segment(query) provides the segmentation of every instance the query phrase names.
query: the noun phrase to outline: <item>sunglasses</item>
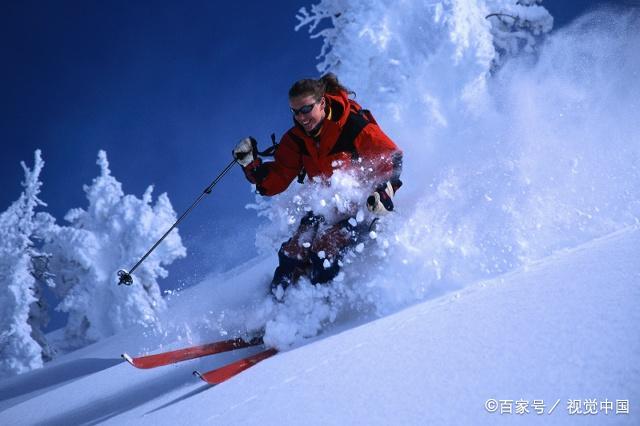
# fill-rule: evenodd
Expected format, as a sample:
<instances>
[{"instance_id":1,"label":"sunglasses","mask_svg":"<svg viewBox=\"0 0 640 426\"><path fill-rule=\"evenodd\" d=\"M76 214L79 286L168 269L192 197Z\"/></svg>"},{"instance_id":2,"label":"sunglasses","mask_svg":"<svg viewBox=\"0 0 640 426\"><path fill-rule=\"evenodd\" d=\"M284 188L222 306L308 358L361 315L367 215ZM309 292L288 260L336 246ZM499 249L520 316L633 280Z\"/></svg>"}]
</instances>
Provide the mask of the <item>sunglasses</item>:
<instances>
[{"instance_id":1,"label":"sunglasses","mask_svg":"<svg viewBox=\"0 0 640 426\"><path fill-rule=\"evenodd\" d=\"M301 114L307 114L311 112L316 104L317 104L317 101L314 103L302 106L301 108L297 109L291 107L290 109L294 116Z\"/></svg>"}]
</instances>

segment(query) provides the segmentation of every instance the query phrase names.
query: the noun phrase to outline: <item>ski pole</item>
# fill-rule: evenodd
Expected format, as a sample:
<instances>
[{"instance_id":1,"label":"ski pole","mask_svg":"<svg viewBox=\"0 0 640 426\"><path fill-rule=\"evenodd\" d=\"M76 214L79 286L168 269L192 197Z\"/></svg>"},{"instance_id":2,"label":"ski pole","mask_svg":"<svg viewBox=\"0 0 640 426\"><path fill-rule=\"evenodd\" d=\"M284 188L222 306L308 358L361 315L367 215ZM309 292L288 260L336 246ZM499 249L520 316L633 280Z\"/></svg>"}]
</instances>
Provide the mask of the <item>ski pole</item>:
<instances>
[{"instance_id":1,"label":"ski pole","mask_svg":"<svg viewBox=\"0 0 640 426\"><path fill-rule=\"evenodd\" d=\"M118 285L133 285L133 279L131 275L136 269L155 249L167 236L195 207L206 195L210 194L215 186L222 178L233 166L236 162L235 157L216 178L211 183L194 202L178 219L138 262L127 272L126 270L122 269L117 272L119 279Z\"/></svg>"}]
</instances>

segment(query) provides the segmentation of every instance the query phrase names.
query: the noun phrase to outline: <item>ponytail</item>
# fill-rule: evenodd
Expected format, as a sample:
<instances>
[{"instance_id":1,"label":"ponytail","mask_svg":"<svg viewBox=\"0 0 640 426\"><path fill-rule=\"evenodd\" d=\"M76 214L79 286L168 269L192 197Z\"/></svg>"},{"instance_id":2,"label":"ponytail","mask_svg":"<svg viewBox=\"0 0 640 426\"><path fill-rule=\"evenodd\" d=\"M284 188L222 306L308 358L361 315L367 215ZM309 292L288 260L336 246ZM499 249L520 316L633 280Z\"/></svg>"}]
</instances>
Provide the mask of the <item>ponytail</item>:
<instances>
[{"instance_id":1,"label":"ponytail","mask_svg":"<svg viewBox=\"0 0 640 426\"><path fill-rule=\"evenodd\" d=\"M355 93L340 83L337 76L330 72L320 78L320 80L323 84L325 89L325 93L334 94L338 94L341 92L346 92L347 94L351 94L355 95Z\"/></svg>"},{"instance_id":2,"label":"ponytail","mask_svg":"<svg viewBox=\"0 0 640 426\"><path fill-rule=\"evenodd\" d=\"M336 95L342 92L355 95L355 92L351 91L340 83L336 75L332 73L327 73L319 79L303 79L298 81L293 84L289 91L289 99L301 96L313 96L316 100L320 100L326 93Z\"/></svg>"}]
</instances>

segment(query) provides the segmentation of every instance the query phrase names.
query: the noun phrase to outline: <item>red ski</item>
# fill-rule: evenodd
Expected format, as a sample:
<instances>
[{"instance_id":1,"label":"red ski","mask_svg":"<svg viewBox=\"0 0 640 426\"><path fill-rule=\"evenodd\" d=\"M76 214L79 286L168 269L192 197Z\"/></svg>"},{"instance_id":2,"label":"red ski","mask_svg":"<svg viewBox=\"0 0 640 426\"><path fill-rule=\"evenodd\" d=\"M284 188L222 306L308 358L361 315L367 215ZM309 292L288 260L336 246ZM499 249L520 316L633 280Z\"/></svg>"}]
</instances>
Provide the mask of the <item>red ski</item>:
<instances>
[{"instance_id":1,"label":"red ski","mask_svg":"<svg viewBox=\"0 0 640 426\"><path fill-rule=\"evenodd\" d=\"M278 352L276 349L271 348L258 353L223 366L217 369L204 373L196 371L192 373L204 381L212 385L217 385L231 378L256 364L261 361L274 355Z\"/></svg>"},{"instance_id":2,"label":"red ski","mask_svg":"<svg viewBox=\"0 0 640 426\"><path fill-rule=\"evenodd\" d=\"M132 357L126 353L121 355L125 360L135 367L143 369L148 369L171 364L196 358L209 355L226 352L247 347L261 345L263 341L262 337L256 337L248 341L238 338L201 345L146 356L136 357Z\"/></svg>"}]
</instances>

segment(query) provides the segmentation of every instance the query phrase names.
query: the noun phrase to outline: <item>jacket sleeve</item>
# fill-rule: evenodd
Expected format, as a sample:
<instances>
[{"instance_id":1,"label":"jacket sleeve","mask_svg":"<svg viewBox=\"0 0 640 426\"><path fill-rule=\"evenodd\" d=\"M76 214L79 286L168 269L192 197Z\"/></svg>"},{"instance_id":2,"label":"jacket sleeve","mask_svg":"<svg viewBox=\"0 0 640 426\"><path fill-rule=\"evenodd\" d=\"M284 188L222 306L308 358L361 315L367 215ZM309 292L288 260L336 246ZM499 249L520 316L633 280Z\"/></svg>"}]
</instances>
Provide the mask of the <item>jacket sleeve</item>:
<instances>
[{"instance_id":1,"label":"jacket sleeve","mask_svg":"<svg viewBox=\"0 0 640 426\"><path fill-rule=\"evenodd\" d=\"M258 191L261 195L272 196L284 191L303 168L301 154L297 145L286 133L276 148L273 161L264 162L259 158L243 168L245 175L250 182L255 184Z\"/></svg>"},{"instance_id":2,"label":"jacket sleeve","mask_svg":"<svg viewBox=\"0 0 640 426\"><path fill-rule=\"evenodd\" d=\"M377 124L371 123L363 129L354 142L356 150L363 162L363 168L365 175L365 179L375 188L389 181L396 191L401 185L400 176L402 169L402 165L403 153L398 147L380 128Z\"/></svg>"}]
</instances>

